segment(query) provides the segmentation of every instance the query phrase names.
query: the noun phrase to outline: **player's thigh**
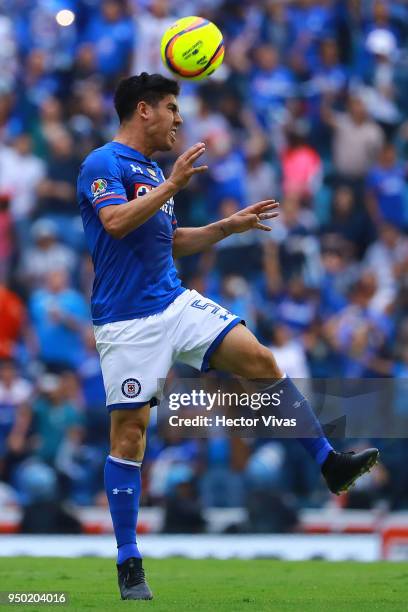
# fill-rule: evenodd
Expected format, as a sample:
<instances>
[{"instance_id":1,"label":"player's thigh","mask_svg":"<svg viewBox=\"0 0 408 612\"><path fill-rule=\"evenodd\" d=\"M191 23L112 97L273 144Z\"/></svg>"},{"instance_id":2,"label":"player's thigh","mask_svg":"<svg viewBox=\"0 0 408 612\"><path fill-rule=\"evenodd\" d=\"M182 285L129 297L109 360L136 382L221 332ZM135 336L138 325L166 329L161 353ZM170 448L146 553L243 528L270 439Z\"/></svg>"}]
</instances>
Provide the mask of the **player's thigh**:
<instances>
[{"instance_id":1,"label":"player's thigh","mask_svg":"<svg viewBox=\"0 0 408 612\"><path fill-rule=\"evenodd\" d=\"M266 379L273 378L279 378L283 375L278 366L270 350L263 346L252 333L243 325L238 325L227 333L219 346L212 355L210 361L210 366L215 369L228 372L240 376L251 379L262 378Z\"/></svg>"}]
</instances>

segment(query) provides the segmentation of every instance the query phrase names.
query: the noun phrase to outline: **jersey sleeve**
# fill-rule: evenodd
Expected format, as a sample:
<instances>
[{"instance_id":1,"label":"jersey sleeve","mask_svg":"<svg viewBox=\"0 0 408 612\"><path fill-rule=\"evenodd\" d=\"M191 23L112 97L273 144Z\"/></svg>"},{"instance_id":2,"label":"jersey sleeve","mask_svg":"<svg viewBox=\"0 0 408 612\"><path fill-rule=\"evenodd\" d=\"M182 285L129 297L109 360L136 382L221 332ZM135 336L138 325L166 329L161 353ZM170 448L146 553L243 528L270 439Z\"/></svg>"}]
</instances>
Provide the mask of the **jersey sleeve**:
<instances>
[{"instance_id":1,"label":"jersey sleeve","mask_svg":"<svg viewBox=\"0 0 408 612\"><path fill-rule=\"evenodd\" d=\"M105 206L121 204L128 201L125 187L122 180L120 167L115 156L102 151L97 151L85 161L82 169L80 178L81 184L81 190L96 212Z\"/></svg>"}]
</instances>

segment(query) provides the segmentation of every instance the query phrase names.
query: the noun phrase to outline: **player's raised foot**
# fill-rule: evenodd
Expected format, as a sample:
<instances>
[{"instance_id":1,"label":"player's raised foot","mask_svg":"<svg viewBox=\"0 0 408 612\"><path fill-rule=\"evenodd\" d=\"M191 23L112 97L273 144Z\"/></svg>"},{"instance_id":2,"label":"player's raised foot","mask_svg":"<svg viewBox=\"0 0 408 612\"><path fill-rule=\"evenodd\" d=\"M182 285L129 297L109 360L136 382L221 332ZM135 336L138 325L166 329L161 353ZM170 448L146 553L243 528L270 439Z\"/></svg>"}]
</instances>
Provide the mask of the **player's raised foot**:
<instances>
[{"instance_id":1,"label":"player's raised foot","mask_svg":"<svg viewBox=\"0 0 408 612\"><path fill-rule=\"evenodd\" d=\"M370 448L358 453L353 451L345 453L340 453L333 451L330 452L322 467L322 473L331 492L338 495L343 492L347 491L360 476L370 471L372 467L376 464L379 456L379 451L375 448Z\"/></svg>"},{"instance_id":2,"label":"player's raised foot","mask_svg":"<svg viewBox=\"0 0 408 612\"><path fill-rule=\"evenodd\" d=\"M118 573L118 582L122 601L123 600L149 600L153 599L153 595L146 581L141 559L132 557L128 559L121 564L117 565Z\"/></svg>"}]
</instances>

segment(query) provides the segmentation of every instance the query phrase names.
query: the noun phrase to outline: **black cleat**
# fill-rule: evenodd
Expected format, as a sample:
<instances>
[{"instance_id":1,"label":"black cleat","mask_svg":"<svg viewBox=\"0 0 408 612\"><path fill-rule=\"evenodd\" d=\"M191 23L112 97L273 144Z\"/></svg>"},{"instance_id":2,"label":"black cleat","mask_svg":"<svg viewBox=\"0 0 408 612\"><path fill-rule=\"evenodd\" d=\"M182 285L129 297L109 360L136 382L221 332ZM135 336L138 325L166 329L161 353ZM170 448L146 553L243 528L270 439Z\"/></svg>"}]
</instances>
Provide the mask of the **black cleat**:
<instances>
[{"instance_id":1,"label":"black cleat","mask_svg":"<svg viewBox=\"0 0 408 612\"><path fill-rule=\"evenodd\" d=\"M370 448L358 453L353 452L341 453L331 451L323 465L321 471L331 492L337 495L348 490L359 477L370 471L373 466L377 463L379 456L379 451L375 448Z\"/></svg>"},{"instance_id":2,"label":"black cleat","mask_svg":"<svg viewBox=\"0 0 408 612\"><path fill-rule=\"evenodd\" d=\"M122 600L149 600L153 599L153 595L146 581L141 559L132 557L128 559L121 564L117 565L118 573L118 582Z\"/></svg>"}]
</instances>

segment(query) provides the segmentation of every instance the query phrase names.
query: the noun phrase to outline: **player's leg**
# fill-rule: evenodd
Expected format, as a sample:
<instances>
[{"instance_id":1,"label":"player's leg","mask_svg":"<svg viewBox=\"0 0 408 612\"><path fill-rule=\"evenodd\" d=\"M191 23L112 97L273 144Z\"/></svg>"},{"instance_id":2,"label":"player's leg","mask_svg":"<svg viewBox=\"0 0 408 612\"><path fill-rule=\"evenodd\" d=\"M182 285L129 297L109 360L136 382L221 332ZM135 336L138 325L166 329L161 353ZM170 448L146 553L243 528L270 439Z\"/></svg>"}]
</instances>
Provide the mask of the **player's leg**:
<instances>
[{"instance_id":1,"label":"player's leg","mask_svg":"<svg viewBox=\"0 0 408 612\"><path fill-rule=\"evenodd\" d=\"M307 437L301 437L297 439L322 468L322 472L331 491L337 494L345 490L361 475L370 470L377 460L379 454L377 449L368 449L358 454L336 453L325 436L319 422L313 412L309 403L297 388L290 378L281 372L271 351L259 343L253 334L241 324L230 330L210 357L210 366L216 369L229 372L251 380L262 379L272 381L268 384L261 383L259 390L263 392L280 393L282 412L286 418L296 418L300 431L307 432Z\"/></svg>"},{"instance_id":2,"label":"player's leg","mask_svg":"<svg viewBox=\"0 0 408 612\"><path fill-rule=\"evenodd\" d=\"M324 435L320 425L306 400L302 396L290 379L281 372L271 352L259 343L255 337L245 326L240 324L241 320L217 304L194 291L184 297L186 303L181 311L181 317L176 319L174 344L179 348L178 359L204 371L211 367L238 375L251 380L266 379L270 383L264 383L263 392L267 393L273 381L280 389L274 387L272 393L283 390L285 399L284 411L287 418L296 418L303 431L310 432L310 438L300 438L301 443L322 466L332 448ZM293 407L299 403L303 404L298 408Z\"/></svg>"},{"instance_id":3,"label":"player's leg","mask_svg":"<svg viewBox=\"0 0 408 612\"><path fill-rule=\"evenodd\" d=\"M105 487L117 543L118 555L117 561L118 569L118 578L122 599L149 599L153 596L145 581L141 555L138 549L136 541L136 528L141 490L141 476L140 472L146 444L146 430L148 425L151 405L147 404L142 407L133 409L113 410L111 413L110 452L105 465Z\"/></svg>"},{"instance_id":4,"label":"player's leg","mask_svg":"<svg viewBox=\"0 0 408 612\"><path fill-rule=\"evenodd\" d=\"M110 416L111 420L110 433L110 444L111 454L121 459L127 459L136 462L142 462L146 445L146 430L149 422L150 414L150 404L148 403L139 408L129 409L117 409L112 411Z\"/></svg>"},{"instance_id":5,"label":"player's leg","mask_svg":"<svg viewBox=\"0 0 408 612\"><path fill-rule=\"evenodd\" d=\"M271 352L259 343L253 334L242 324L240 319L227 311L222 307L194 291L184 297L184 302L180 317L175 317L174 345L178 347L178 360L205 371L211 367L238 375L251 380L266 379L270 383L264 383L263 392L267 393L273 382L280 388L271 390L271 394L283 390L285 398L284 412L286 418L302 419L302 431L310 432L310 438L300 438L301 442L317 461L322 466L332 448L323 433L321 427L309 405L289 378L281 372ZM294 408L298 403L302 404L301 408Z\"/></svg>"},{"instance_id":6,"label":"player's leg","mask_svg":"<svg viewBox=\"0 0 408 612\"><path fill-rule=\"evenodd\" d=\"M259 383L259 389L266 393L280 393L281 399L282 412L286 418L296 418L299 431L307 432L308 437L302 437L298 439L321 467L333 449L324 434L320 425L309 404L291 380L279 368L271 351L262 345L246 327L239 325L229 332L211 357L210 362L211 367L238 375L251 380L261 379L268 382Z\"/></svg>"},{"instance_id":7,"label":"player's leg","mask_svg":"<svg viewBox=\"0 0 408 612\"><path fill-rule=\"evenodd\" d=\"M150 408L148 404L138 409L122 410L116 410L111 413L111 444L110 453L106 460L105 471L105 486L110 508L118 549L118 565L131 557L141 557L136 544L136 526L141 488L141 479L140 472L144 453L146 430L149 418Z\"/></svg>"},{"instance_id":8,"label":"player's leg","mask_svg":"<svg viewBox=\"0 0 408 612\"><path fill-rule=\"evenodd\" d=\"M171 361L171 349L163 339L163 327L160 321L160 315L109 324L95 328L96 343L100 356L106 394L107 407L111 415L111 446L105 469L105 486L118 548L117 568L120 591L123 599L147 599L153 597L144 579L141 556L136 544L136 526L141 488L141 479L140 470L144 454L146 433L149 417L149 406L152 399L157 396L158 380L166 377Z\"/></svg>"}]
</instances>

